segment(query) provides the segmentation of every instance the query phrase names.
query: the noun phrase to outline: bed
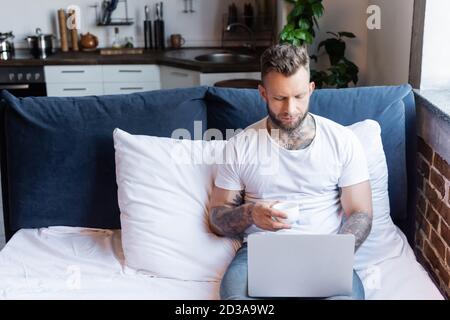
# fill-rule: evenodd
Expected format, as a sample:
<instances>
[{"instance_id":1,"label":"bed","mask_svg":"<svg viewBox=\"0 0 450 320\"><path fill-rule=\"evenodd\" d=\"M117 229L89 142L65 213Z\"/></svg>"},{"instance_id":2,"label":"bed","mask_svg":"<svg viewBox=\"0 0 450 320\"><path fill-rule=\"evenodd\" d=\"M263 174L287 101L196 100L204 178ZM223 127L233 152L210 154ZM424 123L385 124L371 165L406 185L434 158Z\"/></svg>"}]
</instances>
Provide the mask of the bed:
<instances>
[{"instance_id":1,"label":"bed","mask_svg":"<svg viewBox=\"0 0 450 320\"><path fill-rule=\"evenodd\" d=\"M23 229L17 232L0 253L0 299L176 299L218 299L219 282L185 281L156 277L138 273L124 267L120 230L115 230L67 227L51 227L35 229ZM416 261L413 253L402 232L398 230L404 243L401 255L358 272L364 284L367 299L444 299L421 265Z\"/></svg>"}]
</instances>

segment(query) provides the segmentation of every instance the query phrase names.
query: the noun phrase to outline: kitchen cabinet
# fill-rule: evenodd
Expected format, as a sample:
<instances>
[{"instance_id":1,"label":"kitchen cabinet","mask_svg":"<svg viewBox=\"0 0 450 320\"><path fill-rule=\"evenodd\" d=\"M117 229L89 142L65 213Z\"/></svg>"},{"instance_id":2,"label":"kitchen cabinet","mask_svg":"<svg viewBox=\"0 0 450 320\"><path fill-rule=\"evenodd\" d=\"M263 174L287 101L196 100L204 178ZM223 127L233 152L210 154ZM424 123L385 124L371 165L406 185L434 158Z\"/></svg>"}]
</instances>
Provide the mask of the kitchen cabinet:
<instances>
[{"instance_id":1,"label":"kitchen cabinet","mask_svg":"<svg viewBox=\"0 0 450 320\"><path fill-rule=\"evenodd\" d=\"M47 96L76 96L114 94L121 94L162 89L183 88L198 86L213 86L216 82L233 79L260 79L260 72L254 72L210 73L202 73L198 71L190 70L168 66L150 65L122 64L118 65L107 65L47 66L44 67L46 82Z\"/></svg>"},{"instance_id":2,"label":"kitchen cabinet","mask_svg":"<svg viewBox=\"0 0 450 320\"><path fill-rule=\"evenodd\" d=\"M260 72L248 72L226 73L201 73L201 72L166 66L161 66L161 89L183 88L197 86L213 86L218 81L234 79L253 79L260 80Z\"/></svg>"},{"instance_id":3,"label":"kitchen cabinet","mask_svg":"<svg viewBox=\"0 0 450 320\"><path fill-rule=\"evenodd\" d=\"M47 96L74 96L97 95L103 95L102 72L102 66L82 66L44 66L44 70L46 82Z\"/></svg>"},{"instance_id":4,"label":"kitchen cabinet","mask_svg":"<svg viewBox=\"0 0 450 320\"><path fill-rule=\"evenodd\" d=\"M161 85L162 89L185 88L196 86L198 86L201 84L200 77L200 72L178 68L166 66L160 66L161 74Z\"/></svg>"},{"instance_id":5,"label":"kitchen cabinet","mask_svg":"<svg viewBox=\"0 0 450 320\"><path fill-rule=\"evenodd\" d=\"M48 96L81 96L90 95L119 94L136 92L154 90L160 89L160 73L159 66L155 65L97 65L95 66L45 66L44 69Z\"/></svg>"},{"instance_id":6,"label":"kitchen cabinet","mask_svg":"<svg viewBox=\"0 0 450 320\"><path fill-rule=\"evenodd\" d=\"M138 92L144 91L157 90L161 88L160 73L160 67L157 65L103 65L103 82L104 94L118 94Z\"/></svg>"},{"instance_id":7,"label":"kitchen cabinet","mask_svg":"<svg viewBox=\"0 0 450 320\"><path fill-rule=\"evenodd\" d=\"M103 65L103 82L160 82L159 67L158 65Z\"/></svg>"},{"instance_id":8,"label":"kitchen cabinet","mask_svg":"<svg viewBox=\"0 0 450 320\"><path fill-rule=\"evenodd\" d=\"M137 92L156 90L160 89L160 85L159 82L126 82L122 83L104 83L103 85L104 95L115 94L123 94Z\"/></svg>"},{"instance_id":9,"label":"kitchen cabinet","mask_svg":"<svg viewBox=\"0 0 450 320\"><path fill-rule=\"evenodd\" d=\"M103 86L102 82L88 82L84 83L78 82L68 82L66 83L47 83L47 96L57 96L61 97L74 96L101 95L103 95Z\"/></svg>"},{"instance_id":10,"label":"kitchen cabinet","mask_svg":"<svg viewBox=\"0 0 450 320\"><path fill-rule=\"evenodd\" d=\"M102 82L102 66L98 65L92 66L82 66L45 66L44 68L45 76L47 83L88 83Z\"/></svg>"}]
</instances>

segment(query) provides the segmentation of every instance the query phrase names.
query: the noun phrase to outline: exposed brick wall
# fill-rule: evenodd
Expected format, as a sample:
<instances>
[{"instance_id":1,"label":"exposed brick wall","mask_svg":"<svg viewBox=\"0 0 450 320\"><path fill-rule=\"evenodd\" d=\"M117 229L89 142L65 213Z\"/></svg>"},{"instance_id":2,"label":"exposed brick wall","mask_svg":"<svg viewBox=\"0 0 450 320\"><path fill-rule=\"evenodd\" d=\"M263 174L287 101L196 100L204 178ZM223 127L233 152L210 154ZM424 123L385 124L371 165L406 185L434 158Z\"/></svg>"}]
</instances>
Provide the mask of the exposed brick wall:
<instances>
[{"instance_id":1,"label":"exposed brick wall","mask_svg":"<svg viewBox=\"0 0 450 320\"><path fill-rule=\"evenodd\" d=\"M450 165L437 153L420 137L418 137L418 194L416 232L416 252L419 259L439 286L442 292L450 299L450 186Z\"/></svg>"}]
</instances>

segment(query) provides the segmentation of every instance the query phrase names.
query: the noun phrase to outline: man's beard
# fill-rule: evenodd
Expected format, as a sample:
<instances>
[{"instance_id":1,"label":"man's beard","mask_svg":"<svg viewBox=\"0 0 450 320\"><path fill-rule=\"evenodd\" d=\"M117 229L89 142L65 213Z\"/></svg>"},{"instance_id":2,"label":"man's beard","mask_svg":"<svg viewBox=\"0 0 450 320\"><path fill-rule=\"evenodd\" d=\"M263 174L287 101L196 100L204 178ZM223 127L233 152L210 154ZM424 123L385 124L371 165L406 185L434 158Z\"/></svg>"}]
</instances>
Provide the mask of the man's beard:
<instances>
[{"instance_id":1,"label":"man's beard","mask_svg":"<svg viewBox=\"0 0 450 320\"><path fill-rule=\"evenodd\" d=\"M267 103L267 108L269 117L272 122L273 123L274 123L277 128L278 129L286 132L287 133L291 133L300 127L307 116L309 111L309 106L307 109L305 113L301 116L299 116L299 119L294 123L290 125L285 125L281 120L277 119L277 117L271 110L268 104Z\"/></svg>"}]
</instances>

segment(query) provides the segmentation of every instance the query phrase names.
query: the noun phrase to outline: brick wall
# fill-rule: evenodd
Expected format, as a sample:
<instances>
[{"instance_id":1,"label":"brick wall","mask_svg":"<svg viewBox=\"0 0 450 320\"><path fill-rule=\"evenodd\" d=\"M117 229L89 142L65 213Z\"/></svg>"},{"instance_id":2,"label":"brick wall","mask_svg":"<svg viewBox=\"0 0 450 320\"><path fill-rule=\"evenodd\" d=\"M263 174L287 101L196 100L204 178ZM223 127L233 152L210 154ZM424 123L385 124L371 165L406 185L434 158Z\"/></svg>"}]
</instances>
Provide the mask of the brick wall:
<instances>
[{"instance_id":1,"label":"brick wall","mask_svg":"<svg viewBox=\"0 0 450 320\"><path fill-rule=\"evenodd\" d=\"M442 292L450 299L450 186L450 165L437 153L420 137L418 137L418 196L416 230L416 252L419 260L429 272L432 277L439 286Z\"/></svg>"}]
</instances>

